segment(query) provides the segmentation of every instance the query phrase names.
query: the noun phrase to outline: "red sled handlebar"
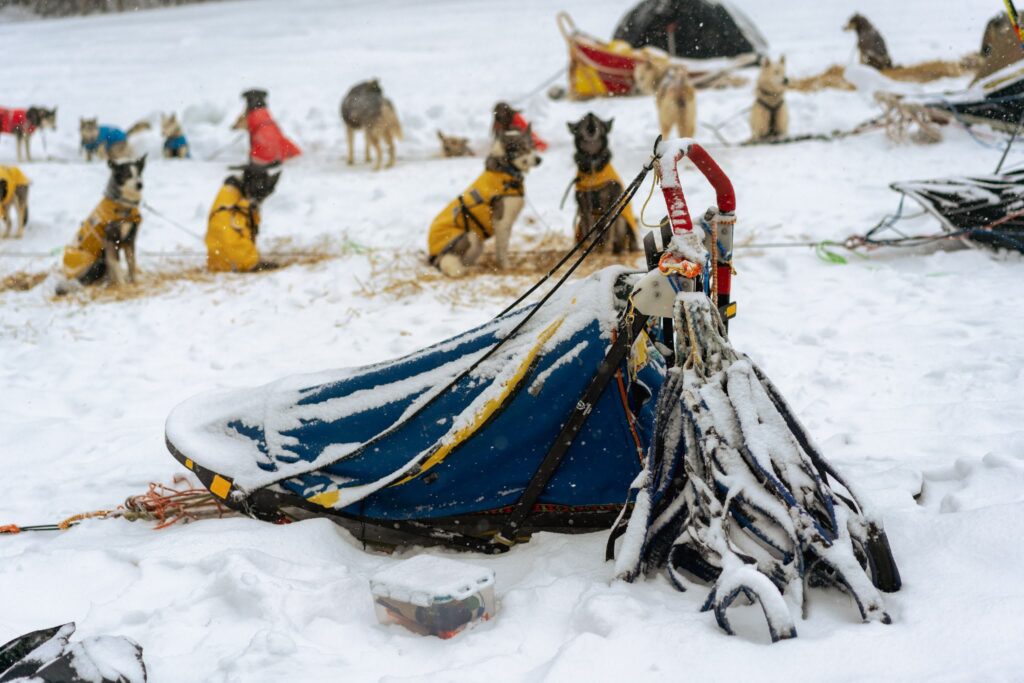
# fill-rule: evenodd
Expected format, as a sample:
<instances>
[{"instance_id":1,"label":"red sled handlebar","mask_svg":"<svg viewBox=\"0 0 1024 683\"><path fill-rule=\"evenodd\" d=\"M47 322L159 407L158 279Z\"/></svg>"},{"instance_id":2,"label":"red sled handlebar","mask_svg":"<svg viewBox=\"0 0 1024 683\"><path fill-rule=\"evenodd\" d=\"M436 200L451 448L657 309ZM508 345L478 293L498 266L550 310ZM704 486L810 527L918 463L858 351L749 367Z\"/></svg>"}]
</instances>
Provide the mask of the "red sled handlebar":
<instances>
[{"instance_id":1,"label":"red sled handlebar","mask_svg":"<svg viewBox=\"0 0 1024 683\"><path fill-rule=\"evenodd\" d=\"M678 235L692 230L693 225L680 182L678 164L684 157L688 157L707 179L716 192L718 210L722 213L733 213L736 207L735 193L731 182L724 172L703 147L691 139L681 138L666 141L662 140L656 146L655 152L661 158L672 156L671 164L662 164L662 191L665 199L673 234Z\"/></svg>"}]
</instances>

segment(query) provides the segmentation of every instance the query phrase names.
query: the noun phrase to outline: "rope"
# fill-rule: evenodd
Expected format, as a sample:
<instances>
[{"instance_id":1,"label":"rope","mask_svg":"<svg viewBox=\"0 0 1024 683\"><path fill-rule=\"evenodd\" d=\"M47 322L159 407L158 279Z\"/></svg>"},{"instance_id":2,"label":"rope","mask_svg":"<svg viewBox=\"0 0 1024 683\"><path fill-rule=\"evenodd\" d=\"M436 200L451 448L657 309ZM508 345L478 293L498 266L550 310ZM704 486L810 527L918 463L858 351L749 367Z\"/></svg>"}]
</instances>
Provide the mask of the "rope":
<instances>
[{"instance_id":1,"label":"rope","mask_svg":"<svg viewBox=\"0 0 1024 683\"><path fill-rule=\"evenodd\" d=\"M567 66L563 66L551 76L546 79L539 85L527 93L516 98L510 101L510 104L516 104L531 99L545 88L559 78L566 72L568 68Z\"/></svg>"},{"instance_id":2,"label":"rope","mask_svg":"<svg viewBox=\"0 0 1024 683\"><path fill-rule=\"evenodd\" d=\"M88 519L109 519L122 518L128 521L145 521L156 522L152 530L162 530L175 524L238 514L224 505L206 489L189 487L182 488L151 482L146 493L128 497L123 505L111 510L97 510L75 514L56 523L23 526L14 524L0 525L0 535L34 531L64 531ZM187 483L186 478L175 476L173 483L177 485Z\"/></svg>"},{"instance_id":3,"label":"rope","mask_svg":"<svg viewBox=\"0 0 1024 683\"><path fill-rule=\"evenodd\" d=\"M164 222L169 224L194 238L199 241L205 243L204 237L203 237L170 218L153 207L147 202L141 202L141 206L155 216L162 219Z\"/></svg>"}]
</instances>

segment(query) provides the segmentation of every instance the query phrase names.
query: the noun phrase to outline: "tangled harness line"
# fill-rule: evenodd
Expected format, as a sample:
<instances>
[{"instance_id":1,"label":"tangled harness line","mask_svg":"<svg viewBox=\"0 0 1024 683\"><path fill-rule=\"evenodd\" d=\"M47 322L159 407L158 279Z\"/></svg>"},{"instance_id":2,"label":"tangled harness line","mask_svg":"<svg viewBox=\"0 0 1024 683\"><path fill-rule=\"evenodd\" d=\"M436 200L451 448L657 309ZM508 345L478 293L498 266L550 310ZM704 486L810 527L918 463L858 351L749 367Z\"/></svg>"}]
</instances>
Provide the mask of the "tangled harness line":
<instances>
[{"instance_id":1,"label":"tangled harness line","mask_svg":"<svg viewBox=\"0 0 1024 683\"><path fill-rule=\"evenodd\" d=\"M0 525L0 534L16 534L29 531L64 531L87 519L109 519L122 518L128 521L155 521L154 530L161 530L181 522L185 523L202 519L219 518L236 514L205 489L188 486L182 488L151 482L146 493L128 497L122 505L110 510L99 510L77 514L53 524L27 525ZM188 482L183 477L175 476L173 484L178 485Z\"/></svg>"},{"instance_id":2,"label":"tangled harness line","mask_svg":"<svg viewBox=\"0 0 1024 683\"><path fill-rule=\"evenodd\" d=\"M721 629L733 633L726 611L741 597L762 606L772 641L796 637L796 627L784 594L806 611L808 587L835 587L851 595L864 621L891 622L879 591L898 591L901 581L880 521L866 508L852 487L823 457L774 385L750 358L734 349L728 338L721 291L712 284L725 271L706 252L711 248L729 266L735 203L731 182L701 147L689 139L659 144L663 156L675 157L662 182L673 236L660 256L647 261L660 264L637 283L632 299L639 312L671 322L674 339L662 338L675 360L658 395L653 439L643 469L631 487L628 503L609 537L607 556L616 557L616 541L621 537L615 569L617 577L630 582L666 568L669 579L681 592L700 583L712 585L702 610L713 611ZM715 187L719 203L706 213L703 229L692 224L674 165L689 156ZM720 230L713 228L724 217L730 230L724 250ZM666 280L674 295L665 297Z\"/></svg>"}]
</instances>

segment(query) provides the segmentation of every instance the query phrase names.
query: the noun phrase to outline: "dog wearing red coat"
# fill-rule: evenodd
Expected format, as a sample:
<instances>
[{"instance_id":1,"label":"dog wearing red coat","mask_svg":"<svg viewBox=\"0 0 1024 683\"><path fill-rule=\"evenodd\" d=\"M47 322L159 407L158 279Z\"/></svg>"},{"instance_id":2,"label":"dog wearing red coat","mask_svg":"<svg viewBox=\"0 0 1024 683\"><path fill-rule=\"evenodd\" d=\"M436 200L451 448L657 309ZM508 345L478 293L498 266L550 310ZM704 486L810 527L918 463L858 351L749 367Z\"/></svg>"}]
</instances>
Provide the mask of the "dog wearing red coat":
<instances>
[{"instance_id":1,"label":"dog wearing red coat","mask_svg":"<svg viewBox=\"0 0 1024 683\"><path fill-rule=\"evenodd\" d=\"M284 161L302 154L297 145L285 136L271 116L266 103L268 92L258 89L253 89L241 93L246 102L246 111L236 120L233 129L248 130L250 138L250 162L265 165Z\"/></svg>"}]
</instances>

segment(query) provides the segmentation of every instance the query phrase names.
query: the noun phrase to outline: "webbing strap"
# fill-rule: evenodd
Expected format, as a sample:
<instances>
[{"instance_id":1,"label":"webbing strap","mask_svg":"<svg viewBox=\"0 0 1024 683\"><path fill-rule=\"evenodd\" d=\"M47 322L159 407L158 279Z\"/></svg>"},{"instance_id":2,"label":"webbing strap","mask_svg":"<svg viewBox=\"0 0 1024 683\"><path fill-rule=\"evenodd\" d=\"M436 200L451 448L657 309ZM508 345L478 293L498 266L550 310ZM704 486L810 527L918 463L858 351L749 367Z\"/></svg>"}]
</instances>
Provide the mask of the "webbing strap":
<instances>
[{"instance_id":1,"label":"webbing strap","mask_svg":"<svg viewBox=\"0 0 1024 683\"><path fill-rule=\"evenodd\" d=\"M645 325L649 317L634 313L631 306L620 320L616 337L588 386L576 404L514 508L502 529L492 540L492 552L505 552L516 543L518 531L559 467L565 455L584 425L594 406L614 376L639 333Z\"/></svg>"}]
</instances>

